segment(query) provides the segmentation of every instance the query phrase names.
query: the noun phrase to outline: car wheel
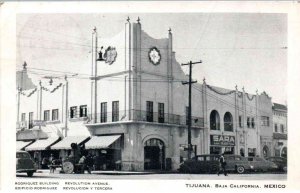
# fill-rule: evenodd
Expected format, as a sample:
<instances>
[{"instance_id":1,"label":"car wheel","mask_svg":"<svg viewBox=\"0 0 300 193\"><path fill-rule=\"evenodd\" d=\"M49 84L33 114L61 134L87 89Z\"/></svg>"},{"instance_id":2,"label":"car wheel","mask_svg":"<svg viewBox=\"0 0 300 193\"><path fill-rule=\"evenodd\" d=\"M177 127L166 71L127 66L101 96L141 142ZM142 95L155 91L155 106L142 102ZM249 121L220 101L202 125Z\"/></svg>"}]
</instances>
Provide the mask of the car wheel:
<instances>
[{"instance_id":1,"label":"car wheel","mask_svg":"<svg viewBox=\"0 0 300 193\"><path fill-rule=\"evenodd\" d=\"M284 172L287 172L287 166L285 166L282 168Z\"/></svg>"},{"instance_id":2,"label":"car wheel","mask_svg":"<svg viewBox=\"0 0 300 193\"><path fill-rule=\"evenodd\" d=\"M35 172L27 172L27 176L30 177L32 177L34 173Z\"/></svg>"},{"instance_id":3,"label":"car wheel","mask_svg":"<svg viewBox=\"0 0 300 193\"><path fill-rule=\"evenodd\" d=\"M69 174L73 173L73 172L75 168L72 162L66 161L68 162L64 162L63 164L63 168L62 166L63 171L67 174Z\"/></svg>"},{"instance_id":4,"label":"car wheel","mask_svg":"<svg viewBox=\"0 0 300 193\"><path fill-rule=\"evenodd\" d=\"M214 165L210 168L210 172L208 173L214 173L212 174L217 173L218 169L218 166L216 165Z\"/></svg>"},{"instance_id":5,"label":"car wheel","mask_svg":"<svg viewBox=\"0 0 300 193\"><path fill-rule=\"evenodd\" d=\"M245 172L245 168L242 166L237 166L236 171L238 172L236 173L243 174Z\"/></svg>"}]
</instances>

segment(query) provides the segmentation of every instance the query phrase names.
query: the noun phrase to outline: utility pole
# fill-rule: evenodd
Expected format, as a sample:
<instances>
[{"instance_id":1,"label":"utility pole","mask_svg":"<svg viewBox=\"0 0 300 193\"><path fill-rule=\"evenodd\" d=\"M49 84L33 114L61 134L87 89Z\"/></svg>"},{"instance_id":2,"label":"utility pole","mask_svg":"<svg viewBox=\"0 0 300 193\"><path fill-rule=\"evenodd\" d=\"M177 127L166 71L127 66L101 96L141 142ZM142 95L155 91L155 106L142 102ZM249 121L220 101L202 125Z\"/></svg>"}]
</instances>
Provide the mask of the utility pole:
<instances>
[{"instance_id":1,"label":"utility pole","mask_svg":"<svg viewBox=\"0 0 300 193\"><path fill-rule=\"evenodd\" d=\"M188 84L189 86L189 98L188 115L188 160L191 159L191 152L193 149L192 150L191 135L191 126L192 120L191 116L192 108L191 104L192 102L192 90L191 88L192 84L198 82L196 81L192 81L192 65L195 64L202 63L201 59L199 62L194 62L190 61L189 63L183 64L182 65L182 66L187 65L189 65L189 81L183 81L182 83L183 85Z\"/></svg>"},{"instance_id":2,"label":"utility pole","mask_svg":"<svg viewBox=\"0 0 300 193\"><path fill-rule=\"evenodd\" d=\"M68 109L69 111L68 107L69 109L68 104L68 91L69 93L68 88L68 82L67 75L65 75L65 84L66 92L65 96L66 94L65 109L65 128L64 126L65 132L65 137L67 137L68 127Z\"/></svg>"},{"instance_id":3,"label":"utility pole","mask_svg":"<svg viewBox=\"0 0 300 193\"><path fill-rule=\"evenodd\" d=\"M95 80L94 85L94 98L95 96L94 101L94 123L97 123L97 53L98 55L97 50L98 39L97 30L95 26L94 31L94 33L93 31L95 38L95 63L94 65L95 69L94 76Z\"/></svg>"}]
</instances>

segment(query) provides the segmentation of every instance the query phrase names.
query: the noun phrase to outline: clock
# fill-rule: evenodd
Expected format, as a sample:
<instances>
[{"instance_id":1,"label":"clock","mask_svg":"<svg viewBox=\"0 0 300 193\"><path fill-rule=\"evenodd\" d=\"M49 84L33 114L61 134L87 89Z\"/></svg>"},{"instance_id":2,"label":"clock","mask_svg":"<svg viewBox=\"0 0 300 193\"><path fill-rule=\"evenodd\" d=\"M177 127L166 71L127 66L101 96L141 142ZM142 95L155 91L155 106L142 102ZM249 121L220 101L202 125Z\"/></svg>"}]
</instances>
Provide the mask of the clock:
<instances>
[{"instance_id":1,"label":"clock","mask_svg":"<svg viewBox=\"0 0 300 193\"><path fill-rule=\"evenodd\" d=\"M161 60L161 56L160 52L156 47L152 47L152 49L151 47L148 54L150 62L154 65L158 65L159 64Z\"/></svg>"}]
</instances>

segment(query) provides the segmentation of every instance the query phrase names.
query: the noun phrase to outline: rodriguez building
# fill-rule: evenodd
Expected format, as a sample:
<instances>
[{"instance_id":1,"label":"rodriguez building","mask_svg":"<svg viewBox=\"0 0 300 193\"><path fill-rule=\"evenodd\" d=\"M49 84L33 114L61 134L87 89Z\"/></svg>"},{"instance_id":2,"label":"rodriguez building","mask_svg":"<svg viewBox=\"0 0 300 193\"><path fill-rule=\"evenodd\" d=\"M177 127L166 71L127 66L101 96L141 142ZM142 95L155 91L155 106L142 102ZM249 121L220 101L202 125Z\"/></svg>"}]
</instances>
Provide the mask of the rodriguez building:
<instances>
[{"instance_id":1,"label":"rodriguez building","mask_svg":"<svg viewBox=\"0 0 300 193\"><path fill-rule=\"evenodd\" d=\"M173 37L171 30L166 33L165 38L159 39L153 38L142 29L142 25L139 20L131 23L128 18L123 31L109 39L99 39L98 43L100 52L92 56L99 59L93 63L91 76L87 79L76 78L76 75L70 75L63 79L57 79L51 78L38 81L30 80L30 71L26 67L17 74L20 83L18 87L18 100L17 149L24 149L30 152L39 162L44 157L48 157L52 153L56 157L65 157L70 154L71 143L76 143L101 158L99 162L99 169L115 169L117 164L121 164L122 170L130 170L134 171L171 169L176 171L181 161L187 158L187 127L188 87L181 84L188 79L176 59L172 41ZM217 87L207 84L204 79L202 84L194 84L192 92L192 141L194 154L224 153L239 154L246 156L257 156L272 155L272 105L271 98L264 92L260 94L251 94L237 88L230 90ZM25 80L33 83L24 87ZM97 41L94 34L93 42Z\"/></svg>"}]
</instances>

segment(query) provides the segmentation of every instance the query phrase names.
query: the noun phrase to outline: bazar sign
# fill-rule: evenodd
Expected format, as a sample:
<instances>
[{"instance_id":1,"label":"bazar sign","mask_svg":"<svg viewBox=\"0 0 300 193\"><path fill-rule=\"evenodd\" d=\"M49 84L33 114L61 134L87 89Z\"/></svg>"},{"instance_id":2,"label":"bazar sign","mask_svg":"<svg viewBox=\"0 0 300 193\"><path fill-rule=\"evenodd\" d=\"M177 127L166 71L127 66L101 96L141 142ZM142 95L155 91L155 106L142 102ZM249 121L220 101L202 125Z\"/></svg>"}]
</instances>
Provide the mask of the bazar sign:
<instances>
[{"instance_id":1,"label":"bazar sign","mask_svg":"<svg viewBox=\"0 0 300 193\"><path fill-rule=\"evenodd\" d=\"M211 145L215 145L228 146L234 146L235 144L235 138L234 136L222 135L210 135L210 141Z\"/></svg>"}]
</instances>

